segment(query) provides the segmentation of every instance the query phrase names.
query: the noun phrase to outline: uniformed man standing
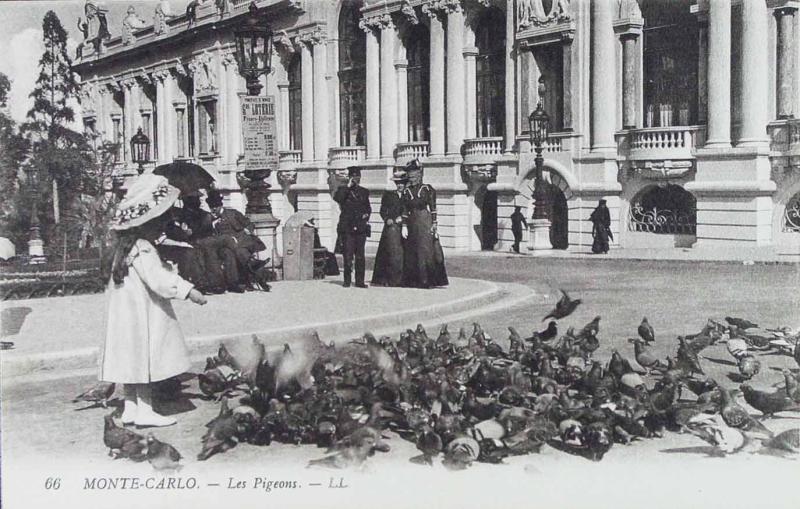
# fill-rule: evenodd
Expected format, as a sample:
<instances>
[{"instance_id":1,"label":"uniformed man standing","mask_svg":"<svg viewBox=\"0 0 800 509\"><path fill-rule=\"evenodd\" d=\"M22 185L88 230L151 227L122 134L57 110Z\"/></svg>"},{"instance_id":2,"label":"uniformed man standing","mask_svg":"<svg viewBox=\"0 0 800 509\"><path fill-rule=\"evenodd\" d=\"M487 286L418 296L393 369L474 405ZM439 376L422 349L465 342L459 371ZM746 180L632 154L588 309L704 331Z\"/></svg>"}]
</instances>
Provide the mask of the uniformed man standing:
<instances>
[{"instance_id":1,"label":"uniformed man standing","mask_svg":"<svg viewBox=\"0 0 800 509\"><path fill-rule=\"evenodd\" d=\"M344 265L344 287L350 287L353 262L355 262L355 287L366 288L365 279L365 249L366 239L370 233L369 219L371 212L371 206L369 200L369 191L365 188L360 186L360 169L356 167L349 167L347 184L338 188L334 194L334 200L339 204L341 212L337 232L342 237Z\"/></svg>"}]
</instances>

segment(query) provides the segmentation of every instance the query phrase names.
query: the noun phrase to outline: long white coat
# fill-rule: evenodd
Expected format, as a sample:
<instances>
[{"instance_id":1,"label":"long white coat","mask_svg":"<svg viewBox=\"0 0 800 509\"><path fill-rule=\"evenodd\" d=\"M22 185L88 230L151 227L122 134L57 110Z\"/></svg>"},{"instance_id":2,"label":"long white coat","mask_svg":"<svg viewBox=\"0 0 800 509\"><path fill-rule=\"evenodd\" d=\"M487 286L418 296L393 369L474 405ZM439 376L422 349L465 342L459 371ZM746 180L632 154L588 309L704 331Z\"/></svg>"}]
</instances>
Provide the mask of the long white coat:
<instances>
[{"instance_id":1,"label":"long white coat","mask_svg":"<svg viewBox=\"0 0 800 509\"><path fill-rule=\"evenodd\" d=\"M100 354L100 380L119 383L146 383L162 380L186 372L190 365L186 343L170 301L176 298L185 299L193 286L163 263L152 244L141 239L136 242L126 261L129 265L129 271L122 284L117 286L111 279L107 288L106 331L105 338Z\"/></svg>"}]
</instances>

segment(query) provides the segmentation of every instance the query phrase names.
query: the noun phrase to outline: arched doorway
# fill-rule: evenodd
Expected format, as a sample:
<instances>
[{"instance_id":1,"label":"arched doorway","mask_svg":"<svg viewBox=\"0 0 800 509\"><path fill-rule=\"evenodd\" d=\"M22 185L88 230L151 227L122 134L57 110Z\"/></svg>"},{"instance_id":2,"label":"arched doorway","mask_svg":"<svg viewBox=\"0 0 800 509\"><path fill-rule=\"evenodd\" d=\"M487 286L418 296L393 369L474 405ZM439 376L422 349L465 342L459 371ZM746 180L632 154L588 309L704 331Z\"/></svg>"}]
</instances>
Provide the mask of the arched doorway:
<instances>
[{"instance_id":1,"label":"arched doorway","mask_svg":"<svg viewBox=\"0 0 800 509\"><path fill-rule=\"evenodd\" d=\"M569 221L568 212L568 205L566 196L562 190L557 186L551 183L548 187L548 198L550 205L550 212L549 216L551 221L550 238L551 243L554 249L559 249L563 250L568 248L569 244L568 236L569 232L568 221Z\"/></svg>"},{"instance_id":2,"label":"arched doorway","mask_svg":"<svg viewBox=\"0 0 800 509\"><path fill-rule=\"evenodd\" d=\"M480 234L482 250L493 250L498 241L498 195L496 191L490 191L488 190L483 193L482 202L480 206L481 212L481 230Z\"/></svg>"},{"instance_id":3,"label":"arched doorway","mask_svg":"<svg viewBox=\"0 0 800 509\"><path fill-rule=\"evenodd\" d=\"M553 248L562 250L569 249L569 200L573 198L573 193L565 178L556 170L545 166L542 173L548 198L547 199L548 217L551 223L550 232L550 241ZM533 194L536 169L531 169L523 180L518 192L529 200L527 218L531 219L533 212Z\"/></svg>"}]
</instances>

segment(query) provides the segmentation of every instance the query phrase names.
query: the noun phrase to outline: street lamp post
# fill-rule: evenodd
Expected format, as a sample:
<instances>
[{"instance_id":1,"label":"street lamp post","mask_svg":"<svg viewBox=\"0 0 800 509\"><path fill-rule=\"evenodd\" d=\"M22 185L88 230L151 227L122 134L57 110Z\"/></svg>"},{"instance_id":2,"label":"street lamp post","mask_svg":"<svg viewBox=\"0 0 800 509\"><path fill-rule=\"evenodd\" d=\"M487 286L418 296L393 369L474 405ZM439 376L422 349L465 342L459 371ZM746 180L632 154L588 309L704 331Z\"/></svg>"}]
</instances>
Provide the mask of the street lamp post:
<instances>
[{"instance_id":1,"label":"street lamp post","mask_svg":"<svg viewBox=\"0 0 800 509\"><path fill-rule=\"evenodd\" d=\"M236 57L240 75L245 78L248 95L259 96L262 86L259 80L260 76L271 71L272 39L272 33L259 14L259 10L255 2L251 2L247 15L243 23L234 30L236 49Z\"/></svg>"},{"instance_id":2,"label":"street lamp post","mask_svg":"<svg viewBox=\"0 0 800 509\"><path fill-rule=\"evenodd\" d=\"M236 56L239 74L246 80L247 95L252 96L259 96L262 88L260 77L271 72L272 42L272 32L263 19L255 2L251 2L247 15L242 23L234 29ZM237 173L237 180L247 199L246 212L255 226L256 234L262 239L272 255L273 267L276 260L277 246L277 228L280 222L273 214L269 198L271 184L265 181L270 177L273 168L251 168Z\"/></svg>"},{"instance_id":3,"label":"street lamp post","mask_svg":"<svg viewBox=\"0 0 800 509\"><path fill-rule=\"evenodd\" d=\"M38 170L31 168L28 171L29 188L32 192L31 201L31 216L29 229L28 252L30 264L37 264L46 262L44 254L44 244L40 232L40 224L38 216L38 199L39 193Z\"/></svg>"},{"instance_id":4,"label":"street lamp post","mask_svg":"<svg viewBox=\"0 0 800 509\"><path fill-rule=\"evenodd\" d=\"M137 172L141 175L144 170L144 164L149 163L149 152L150 140L143 132L141 126L135 135L131 139L130 143L131 147L132 161L138 165Z\"/></svg>"},{"instance_id":5,"label":"street lamp post","mask_svg":"<svg viewBox=\"0 0 800 509\"><path fill-rule=\"evenodd\" d=\"M550 230L551 224L549 219L548 200L546 185L543 179L543 166L544 160L542 156L543 144L547 142L549 134L549 117L542 105L542 101L545 91L545 86L543 81L540 77L538 91L539 99L536 109L529 115L530 135L531 144L534 148L536 155L534 160L536 171L533 196L534 206L530 228L531 235L528 246L528 250L545 250L552 249L552 244L550 238Z\"/></svg>"}]
</instances>

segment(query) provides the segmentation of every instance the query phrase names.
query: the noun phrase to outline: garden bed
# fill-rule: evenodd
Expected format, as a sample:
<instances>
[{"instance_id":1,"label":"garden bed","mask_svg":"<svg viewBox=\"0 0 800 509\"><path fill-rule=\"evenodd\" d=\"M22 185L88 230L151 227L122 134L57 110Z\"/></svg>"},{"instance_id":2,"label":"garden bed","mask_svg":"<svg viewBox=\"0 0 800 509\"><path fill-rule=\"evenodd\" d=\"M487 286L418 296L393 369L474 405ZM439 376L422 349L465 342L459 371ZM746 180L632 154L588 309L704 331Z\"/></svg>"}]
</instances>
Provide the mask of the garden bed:
<instances>
[{"instance_id":1,"label":"garden bed","mask_svg":"<svg viewBox=\"0 0 800 509\"><path fill-rule=\"evenodd\" d=\"M38 265L18 264L9 264L0 268L0 300L12 300L96 293L102 292L106 286L97 260L79 260L67 264L66 271L63 264L51 263Z\"/></svg>"}]
</instances>

